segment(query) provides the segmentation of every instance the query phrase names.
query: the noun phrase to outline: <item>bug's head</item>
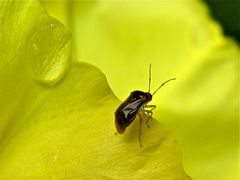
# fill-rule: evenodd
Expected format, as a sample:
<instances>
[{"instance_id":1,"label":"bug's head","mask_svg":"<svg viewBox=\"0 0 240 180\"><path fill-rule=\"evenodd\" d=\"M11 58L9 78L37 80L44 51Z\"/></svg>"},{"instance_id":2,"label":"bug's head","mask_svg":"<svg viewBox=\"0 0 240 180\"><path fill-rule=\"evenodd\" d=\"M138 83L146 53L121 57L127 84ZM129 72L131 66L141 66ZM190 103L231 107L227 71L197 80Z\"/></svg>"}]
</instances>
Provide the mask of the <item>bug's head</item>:
<instances>
[{"instance_id":1,"label":"bug's head","mask_svg":"<svg viewBox=\"0 0 240 180\"><path fill-rule=\"evenodd\" d=\"M148 102L152 100L152 96L151 93L147 92L145 93L144 94L146 99L145 102Z\"/></svg>"}]
</instances>

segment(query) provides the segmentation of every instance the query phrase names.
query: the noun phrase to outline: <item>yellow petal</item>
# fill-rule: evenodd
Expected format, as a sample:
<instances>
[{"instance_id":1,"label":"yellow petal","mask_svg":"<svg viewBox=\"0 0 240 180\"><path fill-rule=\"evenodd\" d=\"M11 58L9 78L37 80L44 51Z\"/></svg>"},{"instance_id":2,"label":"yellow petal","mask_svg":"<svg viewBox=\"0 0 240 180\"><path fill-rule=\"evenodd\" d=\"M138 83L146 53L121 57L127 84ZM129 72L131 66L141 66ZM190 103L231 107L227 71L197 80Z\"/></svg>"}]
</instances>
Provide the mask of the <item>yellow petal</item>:
<instances>
[{"instance_id":1,"label":"yellow petal","mask_svg":"<svg viewBox=\"0 0 240 180\"><path fill-rule=\"evenodd\" d=\"M152 91L156 89L162 82L170 78L177 77L176 81L169 83L154 96L152 103L158 105L154 112L154 117L171 128L182 146L183 150L184 163L187 171L194 179L217 180L234 179L238 177L238 147L239 91L238 83L239 79L239 47L234 41L222 35L222 29L216 22L212 20L205 4L200 1L180 1L96 1L92 2L86 1L71 3L71 29L74 34L75 53L78 61L87 61L99 67L106 75L109 83L114 92L121 100L125 100L130 92L137 89L147 91L148 87L148 66L152 62Z\"/></svg>"},{"instance_id":2,"label":"yellow petal","mask_svg":"<svg viewBox=\"0 0 240 180\"><path fill-rule=\"evenodd\" d=\"M0 29L0 51L3 56L0 66L0 84L1 114L0 135L0 179L134 179L166 179L170 180L181 179L190 179L185 173L182 167L180 149L174 137L167 128L155 120L152 121L150 130L143 124L142 137L143 148L139 148L138 135L138 119L132 124L124 135L114 135L115 130L114 121L114 112L121 102L115 97L108 85L104 74L95 67L86 63L72 62L71 57L71 38L67 30L57 21L47 16L38 3L34 1L18 1L0 2L0 22L3 28Z\"/></svg>"}]
</instances>

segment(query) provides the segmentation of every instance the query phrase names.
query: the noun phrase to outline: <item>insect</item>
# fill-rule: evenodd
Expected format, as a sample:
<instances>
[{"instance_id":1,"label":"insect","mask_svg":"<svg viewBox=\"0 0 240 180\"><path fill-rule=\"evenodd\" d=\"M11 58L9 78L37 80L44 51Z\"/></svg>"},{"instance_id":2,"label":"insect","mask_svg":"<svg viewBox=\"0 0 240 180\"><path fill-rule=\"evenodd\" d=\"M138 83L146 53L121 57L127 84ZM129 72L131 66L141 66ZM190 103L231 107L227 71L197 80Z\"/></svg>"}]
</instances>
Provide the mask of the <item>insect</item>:
<instances>
[{"instance_id":1,"label":"insect","mask_svg":"<svg viewBox=\"0 0 240 180\"><path fill-rule=\"evenodd\" d=\"M150 63L149 70L149 77L148 88L148 92L145 92L137 90L130 93L130 96L119 106L115 112L115 123L116 129L119 134L123 134L128 126L135 120L138 115L139 117L139 141L140 147L142 147L141 140L141 130L142 122L144 118L143 116L147 117L147 119L145 122L148 128L150 128L149 124L148 126L148 122L152 117L153 111L156 107L156 105L148 105L148 104L152 99L152 98L161 87L168 82L176 79L177 78L173 78L166 81L159 86L152 94L150 93L151 79L151 65Z\"/></svg>"}]
</instances>

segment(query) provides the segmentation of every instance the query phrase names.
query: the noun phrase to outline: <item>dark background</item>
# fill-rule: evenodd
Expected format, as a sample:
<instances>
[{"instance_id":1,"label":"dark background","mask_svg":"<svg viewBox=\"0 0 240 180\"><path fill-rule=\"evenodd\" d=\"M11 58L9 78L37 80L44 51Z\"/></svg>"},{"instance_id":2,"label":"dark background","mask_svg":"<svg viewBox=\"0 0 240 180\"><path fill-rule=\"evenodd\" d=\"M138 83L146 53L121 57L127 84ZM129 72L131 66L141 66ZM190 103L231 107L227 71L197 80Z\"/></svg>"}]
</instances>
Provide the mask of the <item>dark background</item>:
<instances>
[{"instance_id":1,"label":"dark background","mask_svg":"<svg viewBox=\"0 0 240 180\"><path fill-rule=\"evenodd\" d=\"M204 0L208 5L210 9L212 17L219 22L222 26L224 30L224 34L228 36L230 36L236 39L239 44L240 42L240 0Z\"/></svg>"}]
</instances>

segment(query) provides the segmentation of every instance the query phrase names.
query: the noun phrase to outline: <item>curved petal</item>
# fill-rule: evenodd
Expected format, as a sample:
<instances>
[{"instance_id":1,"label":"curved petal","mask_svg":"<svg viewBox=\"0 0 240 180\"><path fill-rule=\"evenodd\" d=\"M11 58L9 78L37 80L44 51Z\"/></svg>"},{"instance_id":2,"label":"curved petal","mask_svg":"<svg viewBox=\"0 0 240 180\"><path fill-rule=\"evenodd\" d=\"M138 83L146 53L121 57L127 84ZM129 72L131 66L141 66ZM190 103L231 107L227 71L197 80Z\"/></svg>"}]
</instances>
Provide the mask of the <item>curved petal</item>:
<instances>
[{"instance_id":1,"label":"curved petal","mask_svg":"<svg viewBox=\"0 0 240 180\"><path fill-rule=\"evenodd\" d=\"M115 136L114 118L113 113L120 102L113 94L107 83L105 76L95 67L88 64L71 61L71 39L67 30L57 21L47 16L36 1L5 1L0 3L0 22L3 28L0 29L0 51L2 55L0 65L0 95L1 103L0 116L1 120L0 129L0 179L24 179L28 178L47 179L64 179L68 178L107 179L167 179L171 180L180 179L190 179L185 173L182 167L180 149L174 137L166 127L156 121L152 120L151 129L144 127L142 136L144 148L140 148L138 142L138 126L137 119L123 136Z\"/></svg>"},{"instance_id":2,"label":"curved petal","mask_svg":"<svg viewBox=\"0 0 240 180\"><path fill-rule=\"evenodd\" d=\"M83 1L70 3L72 19L70 28L73 32L75 41L75 52L79 61L87 61L99 67L106 75L109 83L115 94L122 100L126 99L130 92L137 89L147 91L148 87L148 66L152 62L152 90L156 89L162 82L176 76L177 81L169 83L154 96L152 103L158 105L153 116L169 126L175 133L183 148L184 164L194 179L233 179L238 177L238 147L239 91L238 83L239 79L239 46L232 40L222 35L221 27L210 18L208 10L203 2L197 1L120 1L115 2L103 1Z\"/></svg>"}]
</instances>

